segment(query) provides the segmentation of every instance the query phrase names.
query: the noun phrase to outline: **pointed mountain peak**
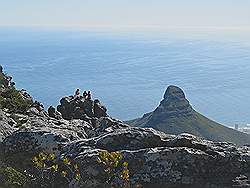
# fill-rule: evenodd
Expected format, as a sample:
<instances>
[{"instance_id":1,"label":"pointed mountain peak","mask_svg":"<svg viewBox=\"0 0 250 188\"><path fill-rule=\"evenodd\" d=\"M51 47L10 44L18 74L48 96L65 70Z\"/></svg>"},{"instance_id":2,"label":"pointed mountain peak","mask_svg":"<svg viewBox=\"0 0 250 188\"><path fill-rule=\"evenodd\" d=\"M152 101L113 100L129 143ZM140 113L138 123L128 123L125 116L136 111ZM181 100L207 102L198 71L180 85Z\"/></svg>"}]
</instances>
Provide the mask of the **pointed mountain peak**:
<instances>
[{"instance_id":1,"label":"pointed mountain peak","mask_svg":"<svg viewBox=\"0 0 250 188\"><path fill-rule=\"evenodd\" d=\"M169 86L165 92L164 96L164 100L180 100L185 99L185 95L182 89L176 86L172 85L170 86Z\"/></svg>"},{"instance_id":2,"label":"pointed mountain peak","mask_svg":"<svg viewBox=\"0 0 250 188\"><path fill-rule=\"evenodd\" d=\"M185 94L182 89L176 86L171 85L171 86L168 87L164 95L164 97L160 104L156 109L154 112L154 115L156 115L158 119L160 115L163 118L181 116L188 116L192 115L192 112L193 110L191 106L185 96Z\"/></svg>"}]
</instances>

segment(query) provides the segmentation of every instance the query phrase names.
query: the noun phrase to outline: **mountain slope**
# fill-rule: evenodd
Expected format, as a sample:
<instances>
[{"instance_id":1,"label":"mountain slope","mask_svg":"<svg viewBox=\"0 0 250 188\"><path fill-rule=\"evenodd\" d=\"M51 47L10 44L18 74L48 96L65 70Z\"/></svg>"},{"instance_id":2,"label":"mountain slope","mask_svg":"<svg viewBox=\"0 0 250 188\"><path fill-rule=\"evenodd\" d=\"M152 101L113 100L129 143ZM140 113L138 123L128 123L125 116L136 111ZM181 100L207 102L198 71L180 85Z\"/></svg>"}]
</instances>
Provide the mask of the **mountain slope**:
<instances>
[{"instance_id":1,"label":"mountain slope","mask_svg":"<svg viewBox=\"0 0 250 188\"><path fill-rule=\"evenodd\" d=\"M194 110L187 100L183 91L179 88L175 86L169 86L164 94L164 98L161 102L159 106L152 112L146 114L141 118L136 119L126 122L127 123L133 126L142 127L151 127L164 132L171 134L190 133L210 140L219 141L223 141L232 142L238 145L250 144L250 135L245 134L235 130L229 128L215 122L207 118Z\"/></svg>"}]
</instances>

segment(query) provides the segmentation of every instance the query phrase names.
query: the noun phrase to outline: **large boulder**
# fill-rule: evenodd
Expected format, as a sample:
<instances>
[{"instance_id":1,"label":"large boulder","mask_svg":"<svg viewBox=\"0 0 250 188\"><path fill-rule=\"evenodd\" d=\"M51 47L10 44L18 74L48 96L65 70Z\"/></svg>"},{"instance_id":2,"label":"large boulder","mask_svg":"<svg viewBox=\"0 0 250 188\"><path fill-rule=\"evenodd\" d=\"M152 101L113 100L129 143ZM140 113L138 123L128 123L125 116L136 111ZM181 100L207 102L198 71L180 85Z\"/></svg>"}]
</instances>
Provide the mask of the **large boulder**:
<instances>
[{"instance_id":1,"label":"large boulder","mask_svg":"<svg viewBox=\"0 0 250 188\"><path fill-rule=\"evenodd\" d=\"M21 118L22 124L20 124L18 129L10 129L8 133L6 128L4 133L3 142L2 153L4 153L4 158L11 164L20 168L26 168L31 166L30 162L31 157L42 151L49 153L53 153L60 154L63 147L73 141L77 141L83 139L87 139L108 133L118 130L127 128L129 126L108 117L103 117L98 119L94 119L90 122L77 119L70 120L70 121L62 119L57 119L49 117L38 116L32 115L33 116L24 115L20 116L16 114L15 119ZM23 160L18 163L15 162L20 159L19 158Z\"/></svg>"},{"instance_id":2,"label":"large boulder","mask_svg":"<svg viewBox=\"0 0 250 188\"><path fill-rule=\"evenodd\" d=\"M107 116L107 108L103 105L101 103L97 98L95 101L94 99L94 113L95 117L96 117L98 118Z\"/></svg>"},{"instance_id":3,"label":"large boulder","mask_svg":"<svg viewBox=\"0 0 250 188\"><path fill-rule=\"evenodd\" d=\"M20 169L27 169L31 168L31 158L38 153L42 151L49 153L54 153L59 154L63 146L67 144L71 141L86 138L88 138L85 129L92 129L91 125L81 120L73 120L69 121L63 120L57 120L53 118L47 118L40 116L26 116L26 119L20 127L14 132L6 137L3 141L1 153L5 156L3 158L5 162L11 165Z\"/></svg>"}]
</instances>

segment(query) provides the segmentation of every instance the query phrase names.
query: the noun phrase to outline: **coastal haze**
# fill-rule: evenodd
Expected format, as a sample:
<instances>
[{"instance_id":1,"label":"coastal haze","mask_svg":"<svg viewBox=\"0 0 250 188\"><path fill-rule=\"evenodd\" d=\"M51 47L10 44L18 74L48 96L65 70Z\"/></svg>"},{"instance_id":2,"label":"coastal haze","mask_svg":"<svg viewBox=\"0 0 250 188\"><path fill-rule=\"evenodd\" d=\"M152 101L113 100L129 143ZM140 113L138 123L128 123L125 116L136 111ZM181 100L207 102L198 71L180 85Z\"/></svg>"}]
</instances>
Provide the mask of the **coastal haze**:
<instances>
[{"instance_id":1,"label":"coastal haze","mask_svg":"<svg viewBox=\"0 0 250 188\"><path fill-rule=\"evenodd\" d=\"M250 91L250 38L247 32L239 31L226 32L228 36L221 31L199 32L189 34L183 30L158 32L154 31L146 32L123 32L119 31L113 32L102 32L78 30L62 30L2 27L0 31L0 59L5 71L15 77L17 87L27 89L35 99L41 101L47 106L52 105L56 106L63 95L73 94L76 87L82 90L91 90L94 96L104 102L107 106L111 116L125 120L136 118L154 109L162 98L162 94L168 85L177 85L184 89L189 100L196 110L213 119L228 126L250 123L249 105L250 101L249 95Z\"/></svg>"}]
</instances>

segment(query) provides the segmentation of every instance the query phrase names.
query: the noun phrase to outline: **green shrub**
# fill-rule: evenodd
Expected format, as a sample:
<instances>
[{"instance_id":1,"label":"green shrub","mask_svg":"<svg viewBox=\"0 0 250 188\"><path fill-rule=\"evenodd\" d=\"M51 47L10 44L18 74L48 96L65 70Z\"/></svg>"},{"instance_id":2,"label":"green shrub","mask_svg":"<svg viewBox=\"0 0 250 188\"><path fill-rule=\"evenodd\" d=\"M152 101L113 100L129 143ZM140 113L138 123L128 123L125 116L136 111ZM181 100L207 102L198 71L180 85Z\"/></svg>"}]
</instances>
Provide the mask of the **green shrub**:
<instances>
[{"instance_id":1,"label":"green shrub","mask_svg":"<svg viewBox=\"0 0 250 188\"><path fill-rule=\"evenodd\" d=\"M5 80L5 75L2 73L0 73L0 84L2 84Z\"/></svg>"},{"instance_id":2,"label":"green shrub","mask_svg":"<svg viewBox=\"0 0 250 188\"><path fill-rule=\"evenodd\" d=\"M27 187L31 180L29 176L23 173L22 173L11 167L3 167L1 168L0 169L0 187L3 188L12 188Z\"/></svg>"},{"instance_id":3,"label":"green shrub","mask_svg":"<svg viewBox=\"0 0 250 188\"><path fill-rule=\"evenodd\" d=\"M23 97L21 93L14 88L10 88L3 92L5 94L1 93L0 100L0 107L3 108L7 108L12 114L12 112L17 113L22 113L26 112L29 107L30 107L31 103L32 102L28 100Z\"/></svg>"}]
</instances>

